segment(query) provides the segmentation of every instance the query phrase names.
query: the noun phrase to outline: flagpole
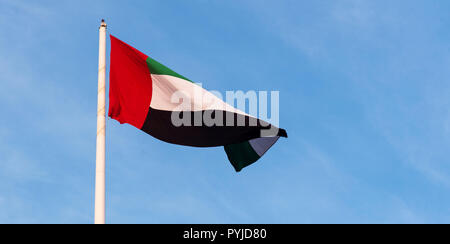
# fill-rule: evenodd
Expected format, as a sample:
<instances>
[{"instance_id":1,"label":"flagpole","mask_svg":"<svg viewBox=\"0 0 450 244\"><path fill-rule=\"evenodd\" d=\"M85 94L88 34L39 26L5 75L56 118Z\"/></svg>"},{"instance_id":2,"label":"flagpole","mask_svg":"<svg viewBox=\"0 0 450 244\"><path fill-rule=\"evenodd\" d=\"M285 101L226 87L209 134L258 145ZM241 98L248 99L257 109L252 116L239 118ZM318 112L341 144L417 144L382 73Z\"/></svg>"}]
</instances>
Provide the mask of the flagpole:
<instances>
[{"instance_id":1,"label":"flagpole","mask_svg":"<svg viewBox=\"0 0 450 244\"><path fill-rule=\"evenodd\" d=\"M106 118L105 105L105 87L106 65L106 30L107 26L104 20L102 20L99 30L99 58L98 81L98 99L97 122L96 156L95 201L95 215L94 224L105 224L105 122Z\"/></svg>"}]
</instances>

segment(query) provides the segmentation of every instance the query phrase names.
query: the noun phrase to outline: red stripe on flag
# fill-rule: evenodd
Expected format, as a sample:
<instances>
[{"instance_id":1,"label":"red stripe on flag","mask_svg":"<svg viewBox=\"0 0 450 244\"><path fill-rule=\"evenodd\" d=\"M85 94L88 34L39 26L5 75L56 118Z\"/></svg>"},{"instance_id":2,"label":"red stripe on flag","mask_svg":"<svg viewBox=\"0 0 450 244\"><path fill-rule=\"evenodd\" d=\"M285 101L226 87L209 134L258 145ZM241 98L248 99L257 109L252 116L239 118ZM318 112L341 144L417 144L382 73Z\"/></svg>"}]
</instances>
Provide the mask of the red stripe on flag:
<instances>
[{"instance_id":1,"label":"red stripe on flag","mask_svg":"<svg viewBox=\"0 0 450 244\"><path fill-rule=\"evenodd\" d=\"M150 106L152 94L152 84L150 72L146 62L148 56L142 53L134 48L111 35L110 78L109 103L109 117L118 121L122 124L127 123L141 129L145 121Z\"/></svg>"}]
</instances>

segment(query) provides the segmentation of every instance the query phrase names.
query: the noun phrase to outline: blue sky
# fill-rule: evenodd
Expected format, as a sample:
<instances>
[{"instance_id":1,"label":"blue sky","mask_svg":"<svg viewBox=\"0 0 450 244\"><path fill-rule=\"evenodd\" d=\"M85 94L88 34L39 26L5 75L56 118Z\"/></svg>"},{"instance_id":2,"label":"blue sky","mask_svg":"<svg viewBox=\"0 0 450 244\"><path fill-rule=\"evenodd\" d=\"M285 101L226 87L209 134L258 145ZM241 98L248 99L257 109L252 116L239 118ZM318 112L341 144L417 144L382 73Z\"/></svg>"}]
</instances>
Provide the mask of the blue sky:
<instances>
[{"instance_id":1,"label":"blue sky","mask_svg":"<svg viewBox=\"0 0 450 244\"><path fill-rule=\"evenodd\" d=\"M107 222L112 223L450 223L450 217L450 81L450 3L446 1L364 1L360 0L324 1L119 1L40 1L0 0L0 185L0 223L89 223L93 222L98 41L99 19L105 18L111 33L194 81L201 82L205 88L224 92L228 90L280 90L280 126L287 129L290 138L280 141L256 164L236 175L221 148L197 149L163 143L130 126L107 119Z\"/></svg>"}]
</instances>

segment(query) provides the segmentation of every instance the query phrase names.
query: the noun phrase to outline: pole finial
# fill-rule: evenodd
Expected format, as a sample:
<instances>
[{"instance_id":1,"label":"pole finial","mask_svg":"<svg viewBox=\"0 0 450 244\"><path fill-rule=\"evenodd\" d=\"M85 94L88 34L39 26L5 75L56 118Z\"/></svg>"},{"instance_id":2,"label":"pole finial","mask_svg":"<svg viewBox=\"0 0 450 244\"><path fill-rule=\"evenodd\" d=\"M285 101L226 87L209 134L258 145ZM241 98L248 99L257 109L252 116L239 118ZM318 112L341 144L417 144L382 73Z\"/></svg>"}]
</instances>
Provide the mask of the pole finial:
<instances>
[{"instance_id":1,"label":"pole finial","mask_svg":"<svg viewBox=\"0 0 450 244\"><path fill-rule=\"evenodd\" d=\"M107 25L104 19L101 19L101 26L99 27L105 27L106 29Z\"/></svg>"}]
</instances>

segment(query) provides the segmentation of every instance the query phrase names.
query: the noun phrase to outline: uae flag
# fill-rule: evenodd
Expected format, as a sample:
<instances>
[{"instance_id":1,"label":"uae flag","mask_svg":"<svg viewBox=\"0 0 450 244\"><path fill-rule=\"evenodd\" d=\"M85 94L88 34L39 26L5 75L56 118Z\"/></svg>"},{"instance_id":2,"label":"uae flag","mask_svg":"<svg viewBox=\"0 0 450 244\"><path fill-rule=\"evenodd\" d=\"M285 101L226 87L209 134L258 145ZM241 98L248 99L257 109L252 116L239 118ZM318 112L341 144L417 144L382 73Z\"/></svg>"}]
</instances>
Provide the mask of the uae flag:
<instances>
[{"instance_id":1,"label":"uae flag","mask_svg":"<svg viewBox=\"0 0 450 244\"><path fill-rule=\"evenodd\" d=\"M255 162L267 152L270 147L274 145L280 137L287 137L287 132L234 108L187 78L177 73L115 37L111 36L110 86L109 97L109 117L121 123L128 123L156 138L169 143L195 147L212 147L223 146L230 162L238 173L245 167Z\"/></svg>"}]
</instances>

